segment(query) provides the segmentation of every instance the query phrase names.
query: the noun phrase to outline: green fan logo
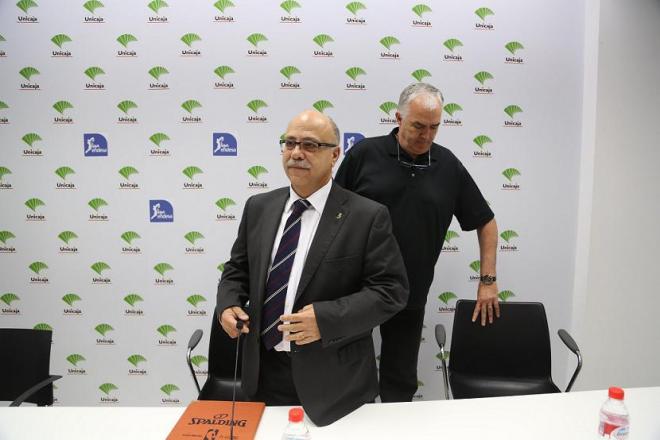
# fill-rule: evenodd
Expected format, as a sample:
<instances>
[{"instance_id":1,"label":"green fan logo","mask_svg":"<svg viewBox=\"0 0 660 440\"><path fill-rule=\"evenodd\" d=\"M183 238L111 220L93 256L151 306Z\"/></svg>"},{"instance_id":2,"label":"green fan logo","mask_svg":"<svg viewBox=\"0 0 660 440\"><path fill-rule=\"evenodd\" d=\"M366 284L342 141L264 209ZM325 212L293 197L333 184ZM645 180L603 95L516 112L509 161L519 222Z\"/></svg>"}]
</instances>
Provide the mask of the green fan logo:
<instances>
[{"instance_id":1,"label":"green fan logo","mask_svg":"<svg viewBox=\"0 0 660 440\"><path fill-rule=\"evenodd\" d=\"M448 49L450 53L445 53L443 56L444 61L449 62L462 62L463 58L460 54L456 53L458 50L457 48L463 46L463 43L459 40L455 38L451 38L443 41L443 46Z\"/></svg>"},{"instance_id":2,"label":"green fan logo","mask_svg":"<svg viewBox=\"0 0 660 440\"><path fill-rule=\"evenodd\" d=\"M188 48L181 50L181 56L186 57L197 57L201 56L201 50L193 48L193 43L200 41L202 41L202 39L198 34L194 33L188 33L183 35L180 39Z\"/></svg>"},{"instance_id":3,"label":"green fan logo","mask_svg":"<svg viewBox=\"0 0 660 440\"><path fill-rule=\"evenodd\" d=\"M329 108L333 108L334 106L333 105L330 101L326 100L320 100L313 103L312 107L318 111L322 113L327 109Z\"/></svg>"},{"instance_id":4,"label":"green fan logo","mask_svg":"<svg viewBox=\"0 0 660 440\"><path fill-rule=\"evenodd\" d=\"M189 303L194 307L198 307L199 302L205 302L206 298L201 295L197 294L188 297L186 300Z\"/></svg>"},{"instance_id":5,"label":"green fan logo","mask_svg":"<svg viewBox=\"0 0 660 440\"><path fill-rule=\"evenodd\" d=\"M98 276L93 277L93 284L108 284L112 281L108 277L104 277L103 272L112 268L105 262L100 261L91 265L90 267Z\"/></svg>"},{"instance_id":6,"label":"green fan logo","mask_svg":"<svg viewBox=\"0 0 660 440\"><path fill-rule=\"evenodd\" d=\"M135 246L133 242L138 239L141 239L141 236L137 232L133 231L127 231L122 233L120 237L128 246L122 246L122 253L130 253L134 254L142 252L139 247Z\"/></svg>"},{"instance_id":7,"label":"green fan logo","mask_svg":"<svg viewBox=\"0 0 660 440\"><path fill-rule=\"evenodd\" d=\"M6 181L5 176L12 174L12 171L8 168L4 166L0 166L0 189L12 189L12 185Z\"/></svg>"},{"instance_id":8,"label":"green fan logo","mask_svg":"<svg viewBox=\"0 0 660 440\"><path fill-rule=\"evenodd\" d=\"M186 189L203 189L202 183L198 182L194 182L195 176L199 174L203 174L203 170L196 166L188 166L182 170L182 174L186 176L190 180L185 182L183 188Z\"/></svg>"},{"instance_id":9,"label":"green fan logo","mask_svg":"<svg viewBox=\"0 0 660 440\"><path fill-rule=\"evenodd\" d=\"M494 26L491 24L486 22L486 20L489 16L493 16L496 14L492 10L486 7L481 7L474 11L475 15L481 20L475 24L475 30L493 30Z\"/></svg>"},{"instance_id":10,"label":"green fan logo","mask_svg":"<svg viewBox=\"0 0 660 440\"><path fill-rule=\"evenodd\" d=\"M137 183L131 181L131 176L132 176L140 173L135 167L129 166L124 166L118 170L119 175L120 175L126 180L121 182L120 183L120 189L140 189Z\"/></svg>"},{"instance_id":11,"label":"green fan logo","mask_svg":"<svg viewBox=\"0 0 660 440\"><path fill-rule=\"evenodd\" d=\"M506 178L507 182L503 183L502 188L504 190L520 190L520 185L514 181L515 176L520 176L521 174L519 170L515 168L506 168L501 174Z\"/></svg>"},{"instance_id":12,"label":"green fan logo","mask_svg":"<svg viewBox=\"0 0 660 440\"><path fill-rule=\"evenodd\" d=\"M111 396L111 393L119 389L117 386L111 383L104 383L99 386L99 389L103 394L100 399L101 403L117 403L120 401L115 397Z\"/></svg>"},{"instance_id":13,"label":"green fan logo","mask_svg":"<svg viewBox=\"0 0 660 440\"><path fill-rule=\"evenodd\" d=\"M140 354L133 354L127 358L127 361L132 365L137 368L140 363L147 362L146 358Z\"/></svg>"},{"instance_id":14,"label":"green fan logo","mask_svg":"<svg viewBox=\"0 0 660 440\"><path fill-rule=\"evenodd\" d=\"M192 357L191 358L191 363L197 367L199 368L202 363L208 363L208 359L206 356L200 355L196 355ZM199 375L201 373L195 372Z\"/></svg>"},{"instance_id":15,"label":"green fan logo","mask_svg":"<svg viewBox=\"0 0 660 440\"><path fill-rule=\"evenodd\" d=\"M134 35L130 34L124 34L117 36L116 41L124 48L117 51L117 57L136 57L138 53L134 50L129 48L129 44L138 41L138 40Z\"/></svg>"},{"instance_id":16,"label":"green fan logo","mask_svg":"<svg viewBox=\"0 0 660 440\"><path fill-rule=\"evenodd\" d=\"M93 66L86 69L83 73L93 82L85 82L85 90L101 90L105 89L105 85L97 81L98 75L104 75L105 71L100 67L96 66Z\"/></svg>"},{"instance_id":17,"label":"green fan logo","mask_svg":"<svg viewBox=\"0 0 660 440\"><path fill-rule=\"evenodd\" d=\"M42 272L48 268L47 264L40 261L36 261L32 263L27 267L35 274L30 276L30 283L37 284L48 284L49 280Z\"/></svg>"},{"instance_id":18,"label":"green fan logo","mask_svg":"<svg viewBox=\"0 0 660 440\"><path fill-rule=\"evenodd\" d=\"M381 113L379 123L382 124L391 124L389 125L397 124L395 117L396 112L392 112L397 109L397 103L391 101L387 101L380 104L378 108L381 112L386 115L384 117Z\"/></svg>"},{"instance_id":19,"label":"green fan logo","mask_svg":"<svg viewBox=\"0 0 660 440\"><path fill-rule=\"evenodd\" d=\"M469 279L471 281L480 281L480 271L481 269L480 260L473 260L469 265L470 269L474 272L474 274L470 274Z\"/></svg>"},{"instance_id":20,"label":"green fan logo","mask_svg":"<svg viewBox=\"0 0 660 440\"><path fill-rule=\"evenodd\" d=\"M39 134L35 133L27 133L21 138L24 143L28 145L31 149L35 149L35 145L34 147L35 142L43 141Z\"/></svg>"},{"instance_id":21,"label":"green fan logo","mask_svg":"<svg viewBox=\"0 0 660 440\"><path fill-rule=\"evenodd\" d=\"M15 238L15 236L12 232L5 230L1 231L0 232L0 242L2 242L2 244L6 245L8 240L11 239Z\"/></svg>"},{"instance_id":22,"label":"green fan logo","mask_svg":"<svg viewBox=\"0 0 660 440\"><path fill-rule=\"evenodd\" d=\"M396 37L392 36L385 36L379 40L379 43L386 49L386 53L381 51L381 59L399 59L399 54L395 52L391 51L392 50L392 46L401 44L400 42Z\"/></svg>"},{"instance_id":23,"label":"green fan logo","mask_svg":"<svg viewBox=\"0 0 660 440\"><path fill-rule=\"evenodd\" d=\"M280 18L281 23L301 23L302 21L298 16L292 15L294 9L301 8L301 4L295 0L285 0L280 4L280 8L284 10L288 14Z\"/></svg>"},{"instance_id":24,"label":"green fan logo","mask_svg":"<svg viewBox=\"0 0 660 440\"><path fill-rule=\"evenodd\" d=\"M8 306L12 306L11 305L12 302L20 300L20 299L16 294L8 292L0 296L0 301L1 301Z\"/></svg>"},{"instance_id":25,"label":"green fan logo","mask_svg":"<svg viewBox=\"0 0 660 440\"><path fill-rule=\"evenodd\" d=\"M25 201L25 206L33 213L28 213L25 220L32 221L45 221L45 215L37 213L37 209L42 206L45 206L45 203L41 200L37 198L32 198Z\"/></svg>"},{"instance_id":26,"label":"green fan logo","mask_svg":"<svg viewBox=\"0 0 660 440\"><path fill-rule=\"evenodd\" d=\"M189 114L182 118L182 123L201 123L202 121L201 117L197 116L192 116L194 110L202 107L202 105L198 100L190 99L185 101L181 104L181 108L185 110Z\"/></svg>"},{"instance_id":27,"label":"green fan logo","mask_svg":"<svg viewBox=\"0 0 660 440\"><path fill-rule=\"evenodd\" d=\"M486 149L486 144L493 143L492 139L488 136L484 135L477 135L473 140L473 142L478 148L473 151L473 156L477 158L488 158L492 157L492 153Z\"/></svg>"},{"instance_id":28,"label":"green fan logo","mask_svg":"<svg viewBox=\"0 0 660 440\"><path fill-rule=\"evenodd\" d=\"M511 298L516 296L512 291L508 290L505 290L498 293L498 297L501 302L506 302Z\"/></svg>"},{"instance_id":29,"label":"green fan logo","mask_svg":"<svg viewBox=\"0 0 660 440\"><path fill-rule=\"evenodd\" d=\"M366 25L366 20L358 15L362 10L366 10L368 8L362 2L354 1L346 4L345 8L353 15L346 18L346 24L353 25Z\"/></svg>"},{"instance_id":30,"label":"green fan logo","mask_svg":"<svg viewBox=\"0 0 660 440\"><path fill-rule=\"evenodd\" d=\"M447 126L461 126L462 122L458 116L457 112L464 110L461 105L457 103L449 103L444 105L443 110L449 117L443 118L443 124Z\"/></svg>"},{"instance_id":31,"label":"green fan logo","mask_svg":"<svg viewBox=\"0 0 660 440\"><path fill-rule=\"evenodd\" d=\"M134 293L130 293L123 298L124 301L132 307L135 307L136 302L142 302L143 298L138 294Z\"/></svg>"},{"instance_id":32,"label":"green fan logo","mask_svg":"<svg viewBox=\"0 0 660 440\"><path fill-rule=\"evenodd\" d=\"M168 20L167 17L161 15L160 12L163 8L169 7L168 3L164 0L153 0L147 4L147 7L157 15L155 16L149 16L148 21L150 23L167 23Z\"/></svg>"},{"instance_id":33,"label":"green fan logo","mask_svg":"<svg viewBox=\"0 0 660 440\"><path fill-rule=\"evenodd\" d=\"M354 66L356 67L351 67L346 70L345 74L354 82L346 84L346 90L366 90L366 85L357 82L359 76L363 76L366 75L366 71L360 67Z\"/></svg>"},{"instance_id":34,"label":"green fan logo","mask_svg":"<svg viewBox=\"0 0 660 440\"><path fill-rule=\"evenodd\" d=\"M78 249L74 246L70 246L71 241L78 238L77 234L72 231L64 231L58 234L58 238L63 242L64 242L65 246L59 246L60 253L77 253Z\"/></svg>"},{"instance_id":35,"label":"green fan logo","mask_svg":"<svg viewBox=\"0 0 660 440\"><path fill-rule=\"evenodd\" d=\"M267 117L259 114L261 109L268 107L268 104L264 101L260 99L255 99L248 102L247 106L255 115L248 115L248 122L253 123L264 123L268 122Z\"/></svg>"},{"instance_id":36,"label":"green fan logo","mask_svg":"<svg viewBox=\"0 0 660 440\"><path fill-rule=\"evenodd\" d=\"M61 179L61 182L57 182L56 189L75 189L75 184L67 181L67 177L76 173L71 167L63 166L58 168L54 171L57 176Z\"/></svg>"},{"instance_id":37,"label":"green fan logo","mask_svg":"<svg viewBox=\"0 0 660 440\"><path fill-rule=\"evenodd\" d=\"M235 206L236 202L232 199L227 197L224 197L219 199L214 203L221 212L216 215L216 221L231 221L236 220L236 216L227 212L230 206Z\"/></svg>"},{"instance_id":38,"label":"green fan logo","mask_svg":"<svg viewBox=\"0 0 660 440\"><path fill-rule=\"evenodd\" d=\"M0 245L0 253L16 253L16 248L6 243L10 240L16 238L14 234L7 230L0 230L0 241L3 245Z\"/></svg>"},{"instance_id":39,"label":"green fan logo","mask_svg":"<svg viewBox=\"0 0 660 440\"><path fill-rule=\"evenodd\" d=\"M150 81L149 86L149 90L164 90L169 89L169 85L162 80L163 75L169 74L168 68L161 66L155 66L148 70L148 74L156 81L154 82Z\"/></svg>"},{"instance_id":40,"label":"green fan logo","mask_svg":"<svg viewBox=\"0 0 660 440\"><path fill-rule=\"evenodd\" d=\"M35 261L28 266L31 271L38 275L40 275L42 270L48 269L48 266L44 263L39 261Z\"/></svg>"},{"instance_id":41,"label":"green fan logo","mask_svg":"<svg viewBox=\"0 0 660 440\"><path fill-rule=\"evenodd\" d=\"M493 75L486 71L482 71L475 73L474 79L481 85L474 87L474 94L493 94L493 89L489 87L485 86L486 81L494 79Z\"/></svg>"},{"instance_id":42,"label":"green fan logo","mask_svg":"<svg viewBox=\"0 0 660 440\"><path fill-rule=\"evenodd\" d=\"M222 80L219 82L216 81L214 85L215 89L229 89L234 88L234 84L226 78L227 75L236 73L233 68L227 65L220 65L214 69L214 73Z\"/></svg>"},{"instance_id":43,"label":"green fan logo","mask_svg":"<svg viewBox=\"0 0 660 440\"><path fill-rule=\"evenodd\" d=\"M333 57L334 55L332 51L328 50L325 46L329 43L334 41L333 37L327 34L318 34L311 40L321 49L315 49L313 53L314 57Z\"/></svg>"},{"instance_id":44,"label":"green fan logo","mask_svg":"<svg viewBox=\"0 0 660 440\"><path fill-rule=\"evenodd\" d=\"M447 291L440 294L438 298L443 305L440 305L438 312L441 313L450 313L455 311L455 307L450 306L450 302L458 298L456 294L450 291Z\"/></svg>"},{"instance_id":45,"label":"green fan logo","mask_svg":"<svg viewBox=\"0 0 660 440\"><path fill-rule=\"evenodd\" d=\"M94 330L102 336L105 337L107 332L112 331L114 331L114 328L110 325L106 323L102 323L97 325L94 329Z\"/></svg>"},{"instance_id":46,"label":"green fan logo","mask_svg":"<svg viewBox=\"0 0 660 440\"><path fill-rule=\"evenodd\" d=\"M69 307L73 307L73 304L78 301L81 301L82 299L81 297L74 293L67 293L61 298L63 302L65 302Z\"/></svg>"},{"instance_id":47,"label":"green fan logo","mask_svg":"<svg viewBox=\"0 0 660 440\"><path fill-rule=\"evenodd\" d=\"M38 4L33 0L20 0L16 5L23 13L27 14L29 13L29 9L36 7L38 7ZM32 21L30 20L21 20L21 18L27 19L28 17L19 17L19 22L24 21Z\"/></svg>"},{"instance_id":48,"label":"green fan logo","mask_svg":"<svg viewBox=\"0 0 660 440\"><path fill-rule=\"evenodd\" d=\"M268 173L268 171L265 167L258 165L257 165L250 167L247 171L255 180L259 180L259 176L263 174Z\"/></svg>"},{"instance_id":49,"label":"green fan logo","mask_svg":"<svg viewBox=\"0 0 660 440\"><path fill-rule=\"evenodd\" d=\"M254 33L249 35L246 39L254 48L248 50L247 55L250 56L267 56L268 54L266 50L259 48L259 44L269 40L264 34L260 33Z\"/></svg>"},{"instance_id":50,"label":"green fan logo","mask_svg":"<svg viewBox=\"0 0 660 440\"><path fill-rule=\"evenodd\" d=\"M83 4L83 8L87 10L90 14L95 14L95 11L99 8L104 7L104 4L97 0L89 0Z\"/></svg>"},{"instance_id":51,"label":"green fan logo","mask_svg":"<svg viewBox=\"0 0 660 440\"><path fill-rule=\"evenodd\" d=\"M199 246L195 246L197 241L205 238L203 234L197 231L190 231L184 235L184 239L189 242L193 246L186 246L185 250L186 254L204 254L204 248Z\"/></svg>"},{"instance_id":52,"label":"green fan logo","mask_svg":"<svg viewBox=\"0 0 660 440\"><path fill-rule=\"evenodd\" d=\"M222 273L223 271L224 273L225 265L224 263L220 263L217 267L217 270Z\"/></svg>"},{"instance_id":53,"label":"green fan logo","mask_svg":"<svg viewBox=\"0 0 660 440\"><path fill-rule=\"evenodd\" d=\"M424 15L432 12L432 8L425 4L418 4L412 7L412 12L418 17L412 20L412 25L416 27L431 27L432 25L429 20L424 18Z\"/></svg>"},{"instance_id":54,"label":"green fan logo","mask_svg":"<svg viewBox=\"0 0 660 440\"><path fill-rule=\"evenodd\" d=\"M57 34L52 37L50 41L60 49L58 50L53 50L51 53L53 57L71 57L72 55L70 51L69 51L62 47L66 43L72 42L72 39L68 35L64 34Z\"/></svg>"},{"instance_id":55,"label":"green fan logo","mask_svg":"<svg viewBox=\"0 0 660 440\"><path fill-rule=\"evenodd\" d=\"M74 368L73 369L69 368L68 370L68 374L85 374L85 370L78 367L80 362L86 361L86 358L82 355L77 353L73 353L66 357L66 361L70 363Z\"/></svg>"},{"instance_id":56,"label":"green fan logo","mask_svg":"<svg viewBox=\"0 0 660 440\"><path fill-rule=\"evenodd\" d=\"M506 230L500 233L500 237L505 243L500 243L500 251L516 251L518 250L517 246L511 243L512 239L519 237L516 231L512 230Z\"/></svg>"},{"instance_id":57,"label":"green fan logo","mask_svg":"<svg viewBox=\"0 0 660 440\"><path fill-rule=\"evenodd\" d=\"M152 268L161 276L155 278L155 285L173 285L174 283L173 279L169 278L166 278L166 272L174 270L174 267L169 264L170 263L162 262L157 264Z\"/></svg>"},{"instance_id":58,"label":"green fan logo","mask_svg":"<svg viewBox=\"0 0 660 440\"><path fill-rule=\"evenodd\" d=\"M489 72L485 71L480 71L474 75L474 77L482 86L488 80L495 78Z\"/></svg>"},{"instance_id":59,"label":"green fan logo","mask_svg":"<svg viewBox=\"0 0 660 440\"><path fill-rule=\"evenodd\" d=\"M36 91L40 89L40 85L32 80L34 76L40 74L39 70L33 67L28 66L19 70L19 75L25 79L28 82L26 83L21 82L20 86L21 90Z\"/></svg>"},{"instance_id":60,"label":"green fan logo","mask_svg":"<svg viewBox=\"0 0 660 440\"><path fill-rule=\"evenodd\" d=\"M51 331L52 333L53 329L52 326L46 323L37 323L33 328L34 330L47 331Z\"/></svg>"},{"instance_id":61,"label":"green fan logo","mask_svg":"<svg viewBox=\"0 0 660 440\"><path fill-rule=\"evenodd\" d=\"M205 297L199 294L194 294L185 299L195 309L189 308L187 312L187 316L206 316L206 311L203 309L197 307L201 302L205 302L207 301Z\"/></svg>"},{"instance_id":62,"label":"green fan logo","mask_svg":"<svg viewBox=\"0 0 660 440\"><path fill-rule=\"evenodd\" d=\"M161 132L157 132L150 136L149 139L156 147L150 149L150 156L170 156L170 151L162 145L164 141L171 141L168 135Z\"/></svg>"},{"instance_id":63,"label":"green fan logo","mask_svg":"<svg viewBox=\"0 0 660 440\"><path fill-rule=\"evenodd\" d=\"M505 63L510 64L524 64L524 59L520 55L516 55L518 51L524 49L524 47L521 42L515 41L511 41L504 45L505 49L512 55L507 55L505 58Z\"/></svg>"},{"instance_id":64,"label":"green fan logo","mask_svg":"<svg viewBox=\"0 0 660 440\"><path fill-rule=\"evenodd\" d=\"M104 206L108 206L107 202L101 198L95 198L89 201L88 206L94 211L89 216L89 221L108 221L108 216L100 212L101 208Z\"/></svg>"},{"instance_id":65,"label":"green fan logo","mask_svg":"<svg viewBox=\"0 0 660 440\"><path fill-rule=\"evenodd\" d=\"M168 337L169 334L177 331L174 327L168 324L160 325L156 330L164 339L158 338L158 345L163 346L176 346L176 341Z\"/></svg>"},{"instance_id":66,"label":"green fan logo","mask_svg":"<svg viewBox=\"0 0 660 440\"><path fill-rule=\"evenodd\" d=\"M180 404L180 400L176 398L172 397L172 393L180 390L177 386L173 384L165 384L159 389L168 397L164 397L160 400L162 404Z\"/></svg>"},{"instance_id":67,"label":"green fan logo","mask_svg":"<svg viewBox=\"0 0 660 440\"><path fill-rule=\"evenodd\" d=\"M220 23L224 22L225 23L230 23L234 21L233 17L229 15L226 15L228 9L236 6L231 0L219 0L214 3L214 7L222 14L214 16L214 21Z\"/></svg>"},{"instance_id":68,"label":"green fan logo","mask_svg":"<svg viewBox=\"0 0 660 440\"><path fill-rule=\"evenodd\" d=\"M431 73L424 69L417 69L411 73L411 76L417 80L418 82L422 82L425 78L433 76L431 74Z\"/></svg>"},{"instance_id":69,"label":"green fan logo","mask_svg":"<svg viewBox=\"0 0 660 440\"><path fill-rule=\"evenodd\" d=\"M123 100L117 104L117 108L123 113L118 119L118 124L133 124L137 123L137 118L128 114L130 111L139 107L134 101L130 100Z\"/></svg>"},{"instance_id":70,"label":"green fan logo","mask_svg":"<svg viewBox=\"0 0 660 440\"><path fill-rule=\"evenodd\" d=\"M69 109L74 109L73 105L69 102L64 100L61 100L54 103L52 107L59 115L54 118L54 124L69 124L73 123L73 118L65 116L65 111Z\"/></svg>"},{"instance_id":71,"label":"green fan logo","mask_svg":"<svg viewBox=\"0 0 660 440\"><path fill-rule=\"evenodd\" d=\"M520 106L516 105L510 105L504 108L504 112L509 116L510 120L504 120L504 127L521 127L522 123L515 119L517 114L523 112L523 110Z\"/></svg>"},{"instance_id":72,"label":"green fan logo","mask_svg":"<svg viewBox=\"0 0 660 440\"><path fill-rule=\"evenodd\" d=\"M445 235L444 239L444 243L442 248L442 252L458 252L459 250L458 246L452 244L451 242L455 239L460 237L460 235L456 232L452 230L448 230Z\"/></svg>"},{"instance_id":73,"label":"green fan logo","mask_svg":"<svg viewBox=\"0 0 660 440\"><path fill-rule=\"evenodd\" d=\"M292 80L292 76L296 74L300 74L301 72L297 67L289 65L284 67L280 69L280 73L286 78L286 81L281 81L281 89L300 89L300 84Z\"/></svg>"}]
</instances>

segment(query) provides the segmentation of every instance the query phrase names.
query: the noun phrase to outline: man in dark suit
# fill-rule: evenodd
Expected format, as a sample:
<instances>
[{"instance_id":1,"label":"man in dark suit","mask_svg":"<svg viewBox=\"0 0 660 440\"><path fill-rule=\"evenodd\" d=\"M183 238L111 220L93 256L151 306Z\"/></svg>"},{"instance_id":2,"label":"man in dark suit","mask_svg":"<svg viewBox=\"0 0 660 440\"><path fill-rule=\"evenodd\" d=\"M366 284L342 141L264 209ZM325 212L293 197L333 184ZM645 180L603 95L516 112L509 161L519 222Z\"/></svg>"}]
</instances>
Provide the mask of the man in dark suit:
<instances>
[{"instance_id":1,"label":"man in dark suit","mask_svg":"<svg viewBox=\"0 0 660 440\"><path fill-rule=\"evenodd\" d=\"M345 190L332 182L332 169L340 154L338 129L330 117L309 109L292 119L281 142L283 166L292 186L251 197L245 205L238 234L218 288L216 312L224 330L231 337L238 337L237 320L246 322L241 331L246 334L243 348L242 383L244 392L254 400L264 401L269 405L291 405L302 404L312 421L321 426L331 423L375 398L378 393L377 373L371 330L405 307L408 296L408 283L399 248L392 234L389 213L384 206Z\"/></svg>"}]
</instances>

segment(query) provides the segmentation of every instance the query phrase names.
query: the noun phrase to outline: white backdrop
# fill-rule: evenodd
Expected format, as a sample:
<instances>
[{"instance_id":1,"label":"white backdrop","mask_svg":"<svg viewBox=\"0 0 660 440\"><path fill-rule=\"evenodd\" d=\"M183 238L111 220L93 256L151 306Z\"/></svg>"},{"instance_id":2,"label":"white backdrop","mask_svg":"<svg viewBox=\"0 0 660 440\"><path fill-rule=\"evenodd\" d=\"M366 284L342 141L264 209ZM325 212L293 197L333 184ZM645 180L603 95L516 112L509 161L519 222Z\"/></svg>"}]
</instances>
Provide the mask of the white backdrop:
<instances>
[{"instance_id":1,"label":"white backdrop","mask_svg":"<svg viewBox=\"0 0 660 440\"><path fill-rule=\"evenodd\" d=\"M552 333L570 323L580 134L583 23L581 10L571 2L483 1L316 2L312 1L203 0L62 2L0 1L0 327L52 327L54 334L51 371L64 375L55 392L58 405L155 405L185 404L196 395L183 358L188 338L196 327L208 331L221 264L228 258L245 200L252 194L286 185L277 142L291 116L314 105L335 119L342 133L376 136L391 131L399 91L420 78L443 89L446 106L437 142L450 148L469 169L495 212L502 236L498 258L499 288L504 298L545 302ZM443 395L433 328L439 321L450 328L456 299L475 297L477 272L469 265L479 257L475 233L465 233L452 224L429 297L419 371L420 387L415 399L438 399ZM566 367L565 351L553 335L554 375L561 387ZM197 353L204 357L209 337L206 333ZM205 358L199 358L199 374L206 371Z\"/></svg>"}]
</instances>

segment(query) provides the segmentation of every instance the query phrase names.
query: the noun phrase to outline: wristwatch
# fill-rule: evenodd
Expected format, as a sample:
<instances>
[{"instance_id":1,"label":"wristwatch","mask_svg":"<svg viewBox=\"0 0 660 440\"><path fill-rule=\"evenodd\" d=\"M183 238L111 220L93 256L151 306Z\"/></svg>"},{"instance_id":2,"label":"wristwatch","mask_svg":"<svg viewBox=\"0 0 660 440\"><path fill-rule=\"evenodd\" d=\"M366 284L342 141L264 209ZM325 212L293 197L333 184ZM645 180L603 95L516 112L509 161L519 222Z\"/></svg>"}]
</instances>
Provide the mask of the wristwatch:
<instances>
[{"instance_id":1,"label":"wristwatch","mask_svg":"<svg viewBox=\"0 0 660 440\"><path fill-rule=\"evenodd\" d=\"M481 275L480 277L480 281L485 285L489 285L493 284L496 280L497 279L496 276L495 276L487 274L485 275Z\"/></svg>"}]
</instances>

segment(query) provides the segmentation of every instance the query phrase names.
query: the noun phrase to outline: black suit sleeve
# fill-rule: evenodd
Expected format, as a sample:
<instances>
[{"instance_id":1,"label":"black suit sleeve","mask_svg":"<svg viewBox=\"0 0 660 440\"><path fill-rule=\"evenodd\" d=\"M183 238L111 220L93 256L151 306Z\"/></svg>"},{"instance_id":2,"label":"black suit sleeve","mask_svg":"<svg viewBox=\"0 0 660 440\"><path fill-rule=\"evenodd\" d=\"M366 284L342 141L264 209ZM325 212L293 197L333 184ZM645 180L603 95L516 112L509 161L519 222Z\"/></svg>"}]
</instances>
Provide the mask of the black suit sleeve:
<instances>
[{"instance_id":1,"label":"black suit sleeve","mask_svg":"<svg viewBox=\"0 0 660 440\"><path fill-rule=\"evenodd\" d=\"M357 336L368 332L404 308L408 298L408 282L405 269L398 245L391 231L391 223L388 211L384 206L380 206L373 218L362 263L362 286L360 290L333 300L314 302L314 309L322 340L323 347L327 347L351 337Z\"/></svg>"}]
</instances>

